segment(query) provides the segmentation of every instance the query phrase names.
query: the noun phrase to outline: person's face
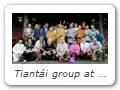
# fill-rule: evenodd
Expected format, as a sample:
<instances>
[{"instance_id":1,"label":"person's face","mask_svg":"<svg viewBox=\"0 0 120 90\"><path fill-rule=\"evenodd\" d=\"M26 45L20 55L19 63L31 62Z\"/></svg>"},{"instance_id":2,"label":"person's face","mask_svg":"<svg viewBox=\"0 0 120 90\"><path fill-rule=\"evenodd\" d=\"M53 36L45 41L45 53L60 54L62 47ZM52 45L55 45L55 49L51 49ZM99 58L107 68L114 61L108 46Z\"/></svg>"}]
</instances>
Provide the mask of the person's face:
<instances>
[{"instance_id":1,"label":"person's face","mask_svg":"<svg viewBox=\"0 0 120 90\"><path fill-rule=\"evenodd\" d=\"M57 26L55 26L55 30L57 30Z\"/></svg>"},{"instance_id":2,"label":"person's face","mask_svg":"<svg viewBox=\"0 0 120 90\"><path fill-rule=\"evenodd\" d=\"M90 27L86 26L86 30L87 29Z\"/></svg>"},{"instance_id":3,"label":"person's face","mask_svg":"<svg viewBox=\"0 0 120 90\"><path fill-rule=\"evenodd\" d=\"M36 25L36 29L40 28L38 27L40 26Z\"/></svg>"},{"instance_id":4,"label":"person's face","mask_svg":"<svg viewBox=\"0 0 120 90\"><path fill-rule=\"evenodd\" d=\"M28 41L28 42L30 45L32 41L31 40L30 38Z\"/></svg>"},{"instance_id":5,"label":"person's face","mask_svg":"<svg viewBox=\"0 0 120 90\"><path fill-rule=\"evenodd\" d=\"M41 25L39 25L39 28L41 28Z\"/></svg>"},{"instance_id":6,"label":"person's face","mask_svg":"<svg viewBox=\"0 0 120 90\"><path fill-rule=\"evenodd\" d=\"M72 26L74 25L70 24L70 28L74 27Z\"/></svg>"},{"instance_id":7,"label":"person's face","mask_svg":"<svg viewBox=\"0 0 120 90\"><path fill-rule=\"evenodd\" d=\"M52 26L52 29L54 29L54 26Z\"/></svg>"},{"instance_id":8,"label":"person's face","mask_svg":"<svg viewBox=\"0 0 120 90\"><path fill-rule=\"evenodd\" d=\"M52 42L51 40L48 40L48 41L49 46Z\"/></svg>"},{"instance_id":9,"label":"person's face","mask_svg":"<svg viewBox=\"0 0 120 90\"><path fill-rule=\"evenodd\" d=\"M74 25L74 22L72 22L72 25Z\"/></svg>"},{"instance_id":10,"label":"person's face","mask_svg":"<svg viewBox=\"0 0 120 90\"><path fill-rule=\"evenodd\" d=\"M46 29L48 26L48 24L45 24Z\"/></svg>"},{"instance_id":11,"label":"person's face","mask_svg":"<svg viewBox=\"0 0 120 90\"><path fill-rule=\"evenodd\" d=\"M78 42L74 41L73 43L76 44Z\"/></svg>"},{"instance_id":12,"label":"person's face","mask_svg":"<svg viewBox=\"0 0 120 90\"><path fill-rule=\"evenodd\" d=\"M62 25L60 23L59 28L62 28Z\"/></svg>"},{"instance_id":13,"label":"person's face","mask_svg":"<svg viewBox=\"0 0 120 90\"><path fill-rule=\"evenodd\" d=\"M79 28L78 29L80 30L81 29L81 25L77 27Z\"/></svg>"},{"instance_id":14,"label":"person's face","mask_svg":"<svg viewBox=\"0 0 120 90\"><path fill-rule=\"evenodd\" d=\"M84 37L82 40L83 44L85 41Z\"/></svg>"},{"instance_id":15,"label":"person's face","mask_svg":"<svg viewBox=\"0 0 120 90\"><path fill-rule=\"evenodd\" d=\"M95 45L97 41L94 37L93 42Z\"/></svg>"},{"instance_id":16,"label":"person's face","mask_svg":"<svg viewBox=\"0 0 120 90\"><path fill-rule=\"evenodd\" d=\"M64 38L61 38L61 42L64 42Z\"/></svg>"},{"instance_id":17,"label":"person's face","mask_svg":"<svg viewBox=\"0 0 120 90\"><path fill-rule=\"evenodd\" d=\"M94 28L93 24L92 26L91 24L91 28Z\"/></svg>"},{"instance_id":18,"label":"person's face","mask_svg":"<svg viewBox=\"0 0 120 90\"><path fill-rule=\"evenodd\" d=\"M40 37L40 41L43 41L43 37Z\"/></svg>"},{"instance_id":19,"label":"person's face","mask_svg":"<svg viewBox=\"0 0 120 90\"><path fill-rule=\"evenodd\" d=\"M96 32L97 36L99 33L99 31L97 29Z\"/></svg>"},{"instance_id":20,"label":"person's face","mask_svg":"<svg viewBox=\"0 0 120 90\"><path fill-rule=\"evenodd\" d=\"M85 26L85 22L83 22L82 25Z\"/></svg>"},{"instance_id":21,"label":"person's face","mask_svg":"<svg viewBox=\"0 0 120 90\"><path fill-rule=\"evenodd\" d=\"M31 24L28 24L28 28L31 28Z\"/></svg>"},{"instance_id":22,"label":"person's face","mask_svg":"<svg viewBox=\"0 0 120 90\"><path fill-rule=\"evenodd\" d=\"M22 43L24 41L20 40L19 39L19 43Z\"/></svg>"},{"instance_id":23,"label":"person's face","mask_svg":"<svg viewBox=\"0 0 120 90\"><path fill-rule=\"evenodd\" d=\"M67 26L63 27L66 29L67 29Z\"/></svg>"},{"instance_id":24,"label":"person's face","mask_svg":"<svg viewBox=\"0 0 120 90\"><path fill-rule=\"evenodd\" d=\"M75 27L77 27L77 24L75 24Z\"/></svg>"},{"instance_id":25,"label":"person's face","mask_svg":"<svg viewBox=\"0 0 120 90\"><path fill-rule=\"evenodd\" d=\"M52 29L54 28L50 27L50 31L54 30Z\"/></svg>"}]
</instances>

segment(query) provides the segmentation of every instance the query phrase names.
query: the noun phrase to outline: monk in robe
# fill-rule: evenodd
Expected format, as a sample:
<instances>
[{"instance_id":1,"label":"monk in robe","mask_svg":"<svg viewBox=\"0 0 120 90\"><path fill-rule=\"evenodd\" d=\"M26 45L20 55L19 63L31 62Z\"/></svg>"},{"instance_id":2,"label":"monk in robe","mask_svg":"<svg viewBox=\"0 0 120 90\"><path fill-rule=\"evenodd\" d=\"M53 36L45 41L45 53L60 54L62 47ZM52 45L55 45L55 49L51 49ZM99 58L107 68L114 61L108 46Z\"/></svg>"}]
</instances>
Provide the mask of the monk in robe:
<instances>
[{"instance_id":1,"label":"monk in robe","mask_svg":"<svg viewBox=\"0 0 120 90\"><path fill-rule=\"evenodd\" d=\"M83 36L84 38L84 32L81 28L81 25L79 25L78 28L78 30L76 30L76 37L77 43L79 46L82 41Z\"/></svg>"},{"instance_id":2,"label":"monk in robe","mask_svg":"<svg viewBox=\"0 0 120 90\"><path fill-rule=\"evenodd\" d=\"M61 37L64 37L65 39L66 33L64 29L63 29L61 24L59 24L59 27L56 32L57 42L57 46L61 41Z\"/></svg>"},{"instance_id":3,"label":"monk in robe","mask_svg":"<svg viewBox=\"0 0 120 90\"><path fill-rule=\"evenodd\" d=\"M54 28L50 27L50 31L47 32L47 42L50 38L51 39L53 44L55 45L55 38L56 36L54 32L53 33L53 29Z\"/></svg>"}]
</instances>

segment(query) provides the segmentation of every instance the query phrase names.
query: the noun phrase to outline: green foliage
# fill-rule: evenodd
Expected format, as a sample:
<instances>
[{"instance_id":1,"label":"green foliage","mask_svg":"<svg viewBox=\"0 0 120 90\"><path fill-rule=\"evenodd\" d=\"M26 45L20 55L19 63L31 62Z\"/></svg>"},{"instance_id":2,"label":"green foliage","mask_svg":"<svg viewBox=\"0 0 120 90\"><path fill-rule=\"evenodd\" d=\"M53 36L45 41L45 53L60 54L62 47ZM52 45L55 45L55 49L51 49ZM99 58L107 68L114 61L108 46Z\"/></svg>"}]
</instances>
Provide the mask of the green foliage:
<instances>
[{"instance_id":1,"label":"green foliage","mask_svg":"<svg viewBox=\"0 0 120 90\"><path fill-rule=\"evenodd\" d=\"M105 46L105 51L109 50L108 49L108 45Z\"/></svg>"},{"instance_id":2,"label":"green foliage","mask_svg":"<svg viewBox=\"0 0 120 90\"><path fill-rule=\"evenodd\" d=\"M17 37L12 37L12 39L17 40Z\"/></svg>"}]
</instances>

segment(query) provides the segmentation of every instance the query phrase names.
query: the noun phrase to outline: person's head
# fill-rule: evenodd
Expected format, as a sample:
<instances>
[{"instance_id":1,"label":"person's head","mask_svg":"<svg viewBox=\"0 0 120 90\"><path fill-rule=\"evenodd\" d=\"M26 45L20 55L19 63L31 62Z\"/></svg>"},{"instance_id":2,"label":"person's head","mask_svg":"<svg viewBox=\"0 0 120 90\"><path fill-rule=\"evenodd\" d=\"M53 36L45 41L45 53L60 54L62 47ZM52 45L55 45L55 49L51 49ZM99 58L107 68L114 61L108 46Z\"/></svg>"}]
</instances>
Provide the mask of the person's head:
<instances>
[{"instance_id":1,"label":"person's head","mask_svg":"<svg viewBox=\"0 0 120 90\"><path fill-rule=\"evenodd\" d=\"M82 26L85 26L85 21L83 21L82 24Z\"/></svg>"},{"instance_id":2,"label":"person's head","mask_svg":"<svg viewBox=\"0 0 120 90\"><path fill-rule=\"evenodd\" d=\"M28 44L32 44L32 39L30 38L27 40Z\"/></svg>"},{"instance_id":3,"label":"person's head","mask_svg":"<svg viewBox=\"0 0 120 90\"><path fill-rule=\"evenodd\" d=\"M97 39L95 38L93 38L93 43L96 44L97 43Z\"/></svg>"},{"instance_id":4,"label":"person's head","mask_svg":"<svg viewBox=\"0 0 120 90\"><path fill-rule=\"evenodd\" d=\"M64 20L63 23L64 25L66 22L66 20Z\"/></svg>"},{"instance_id":5,"label":"person's head","mask_svg":"<svg viewBox=\"0 0 120 90\"><path fill-rule=\"evenodd\" d=\"M48 23L45 23L45 28L48 28Z\"/></svg>"},{"instance_id":6,"label":"person's head","mask_svg":"<svg viewBox=\"0 0 120 90\"><path fill-rule=\"evenodd\" d=\"M57 30L57 26L55 26L55 30Z\"/></svg>"},{"instance_id":7,"label":"person's head","mask_svg":"<svg viewBox=\"0 0 120 90\"><path fill-rule=\"evenodd\" d=\"M60 21L60 25L62 22L63 21Z\"/></svg>"},{"instance_id":8,"label":"person's head","mask_svg":"<svg viewBox=\"0 0 120 90\"><path fill-rule=\"evenodd\" d=\"M32 26L30 22L28 25L28 28L31 28Z\"/></svg>"},{"instance_id":9,"label":"person's head","mask_svg":"<svg viewBox=\"0 0 120 90\"><path fill-rule=\"evenodd\" d=\"M74 26L74 22L72 22L73 27Z\"/></svg>"},{"instance_id":10,"label":"person's head","mask_svg":"<svg viewBox=\"0 0 120 90\"><path fill-rule=\"evenodd\" d=\"M94 25L91 25L91 29L94 29Z\"/></svg>"},{"instance_id":11,"label":"person's head","mask_svg":"<svg viewBox=\"0 0 120 90\"><path fill-rule=\"evenodd\" d=\"M79 25L78 27L79 31L81 29L81 25Z\"/></svg>"},{"instance_id":12,"label":"person's head","mask_svg":"<svg viewBox=\"0 0 120 90\"><path fill-rule=\"evenodd\" d=\"M37 23L35 26L35 29L39 29L39 25Z\"/></svg>"},{"instance_id":13,"label":"person's head","mask_svg":"<svg viewBox=\"0 0 120 90\"><path fill-rule=\"evenodd\" d=\"M66 24L64 27L65 31L67 28Z\"/></svg>"},{"instance_id":14,"label":"person's head","mask_svg":"<svg viewBox=\"0 0 120 90\"><path fill-rule=\"evenodd\" d=\"M18 43L22 44L21 43L23 42L23 38L19 38L18 41Z\"/></svg>"},{"instance_id":15,"label":"person's head","mask_svg":"<svg viewBox=\"0 0 120 90\"><path fill-rule=\"evenodd\" d=\"M73 24L72 23L68 26L71 28L73 28Z\"/></svg>"},{"instance_id":16,"label":"person's head","mask_svg":"<svg viewBox=\"0 0 120 90\"><path fill-rule=\"evenodd\" d=\"M62 24L59 24L59 28L62 28Z\"/></svg>"},{"instance_id":17,"label":"person's head","mask_svg":"<svg viewBox=\"0 0 120 90\"><path fill-rule=\"evenodd\" d=\"M49 31L53 31L53 28L52 27L48 28L51 30Z\"/></svg>"},{"instance_id":18,"label":"person's head","mask_svg":"<svg viewBox=\"0 0 120 90\"><path fill-rule=\"evenodd\" d=\"M89 28L88 24L87 26L86 24L86 30L90 29Z\"/></svg>"},{"instance_id":19,"label":"person's head","mask_svg":"<svg viewBox=\"0 0 120 90\"><path fill-rule=\"evenodd\" d=\"M44 37L42 36L40 36L39 39L41 41L43 41Z\"/></svg>"},{"instance_id":20,"label":"person's head","mask_svg":"<svg viewBox=\"0 0 120 90\"><path fill-rule=\"evenodd\" d=\"M84 38L82 38L82 42L85 43L86 41L86 39Z\"/></svg>"},{"instance_id":21,"label":"person's head","mask_svg":"<svg viewBox=\"0 0 120 90\"><path fill-rule=\"evenodd\" d=\"M55 27L53 24L52 27L53 31Z\"/></svg>"},{"instance_id":22,"label":"person's head","mask_svg":"<svg viewBox=\"0 0 120 90\"><path fill-rule=\"evenodd\" d=\"M98 29L95 31L98 36L99 34L100 33Z\"/></svg>"},{"instance_id":23,"label":"person's head","mask_svg":"<svg viewBox=\"0 0 120 90\"><path fill-rule=\"evenodd\" d=\"M41 28L41 24L39 24L39 28Z\"/></svg>"},{"instance_id":24,"label":"person's head","mask_svg":"<svg viewBox=\"0 0 120 90\"><path fill-rule=\"evenodd\" d=\"M51 39L48 39L48 45L51 45L52 41Z\"/></svg>"},{"instance_id":25,"label":"person's head","mask_svg":"<svg viewBox=\"0 0 120 90\"><path fill-rule=\"evenodd\" d=\"M75 25L76 28L78 26L76 22Z\"/></svg>"},{"instance_id":26,"label":"person's head","mask_svg":"<svg viewBox=\"0 0 120 90\"><path fill-rule=\"evenodd\" d=\"M74 39L73 44L76 45L77 43L76 39L75 41Z\"/></svg>"},{"instance_id":27,"label":"person's head","mask_svg":"<svg viewBox=\"0 0 120 90\"><path fill-rule=\"evenodd\" d=\"M61 43L64 43L65 40L64 37L61 37Z\"/></svg>"},{"instance_id":28,"label":"person's head","mask_svg":"<svg viewBox=\"0 0 120 90\"><path fill-rule=\"evenodd\" d=\"M64 25L62 25L62 28L64 28Z\"/></svg>"}]
</instances>

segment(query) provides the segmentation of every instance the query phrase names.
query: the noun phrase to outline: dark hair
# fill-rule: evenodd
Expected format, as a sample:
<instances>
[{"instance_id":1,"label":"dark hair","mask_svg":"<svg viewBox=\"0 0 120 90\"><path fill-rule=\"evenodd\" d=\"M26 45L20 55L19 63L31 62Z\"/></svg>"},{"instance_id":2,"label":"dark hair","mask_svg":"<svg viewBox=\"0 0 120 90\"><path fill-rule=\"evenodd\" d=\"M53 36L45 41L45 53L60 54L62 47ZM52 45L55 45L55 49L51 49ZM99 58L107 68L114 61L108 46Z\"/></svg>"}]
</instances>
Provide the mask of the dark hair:
<instances>
[{"instance_id":1,"label":"dark hair","mask_svg":"<svg viewBox=\"0 0 120 90\"><path fill-rule=\"evenodd\" d=\"M73 40L73 42L78 42L75 40Z\"/></svg>"},{"instance_id":2,"label":"dark hair","mask_svg":"<svg viewBox=\"0 0 120 90\"><path fill-rule=\"evenodd\" d=\"M32 38L28 38L27 43L30 39L32 44Z\"/></svg>"},{"instance_id":3,"label":"dark hair","mask_svg":"<svg viewBox=\"0 0 120 90\"><path fill-rule=\"evenodd\" d=\"M82 21L82 23L85 23L85 21Z\"/></svg>"},{"instance_id":4,"label":"dark hair","mask_svg":"<svg viewBox=\"0 0 120 90\"><path fill-rule=\"evenodd\" d=\"M18 43L20 39L21 40L24 42L24 40L21 36L18 40Z\"/></svg>"}]
</instances>

